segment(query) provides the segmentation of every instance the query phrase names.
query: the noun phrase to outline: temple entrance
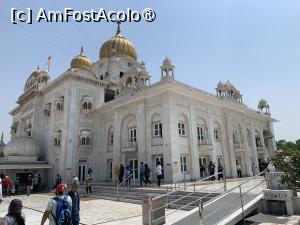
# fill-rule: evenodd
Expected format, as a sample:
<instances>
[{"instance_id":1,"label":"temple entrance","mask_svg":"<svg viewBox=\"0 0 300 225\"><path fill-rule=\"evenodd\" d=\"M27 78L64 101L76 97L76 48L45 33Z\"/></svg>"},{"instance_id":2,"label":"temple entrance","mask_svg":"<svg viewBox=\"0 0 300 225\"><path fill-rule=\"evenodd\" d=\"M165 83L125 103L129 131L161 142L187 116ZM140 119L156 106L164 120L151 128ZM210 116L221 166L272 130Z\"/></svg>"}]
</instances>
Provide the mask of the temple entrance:
<instances>
[{"instance_id":1,"label":"temple entrance","mask_svg":"<svg viewBox=\"0 0 300 225\"><path fill-rule=\"evenodd\" d=\"M138 160L136 159L130 159L129 161L129 165L132 170L133 175L134 173L134 178L137 179L138 179L138 174L139 176L138 171L139 169L138 164Z\"/></svg>"},{"instance_id":2,"label":"temple entrance","mask_svg":"<svg viewBox=\"0 0 300 225\"><path fill-rule=\"evenodd\" d=\"M154 164L153 168L154 168L152 175L152 176L155 180L157 178L156 175L156 168L158 164L159 161L161 163L162 173L162 179L164 179L164 165L163 156L161 155L157 155L159 156L154 156Z\"/></svg>"},{"instance_id":3,"label":"temple entrance","mask_svg":"<svg viewBox=\"0 0 300 225\"><path fill-rule=\"evenodd\" d=\"M87 175L87 171L88 169L87 162L85 161L79 161L78 172L78 174L79 182L82 183L85 181Z\"/></svg>"},{"instance_id":4,"label":"temple entrance","mask_svg":"<svg viewBox=\"0 0 300 225\"><path fill-rule=\"evenodd\" d=\"M203 156L199 157L199 163L200 177L203 178L207 177L208 172L208 168L209 158L206 156Z\"/></svg>"}]
</instances>

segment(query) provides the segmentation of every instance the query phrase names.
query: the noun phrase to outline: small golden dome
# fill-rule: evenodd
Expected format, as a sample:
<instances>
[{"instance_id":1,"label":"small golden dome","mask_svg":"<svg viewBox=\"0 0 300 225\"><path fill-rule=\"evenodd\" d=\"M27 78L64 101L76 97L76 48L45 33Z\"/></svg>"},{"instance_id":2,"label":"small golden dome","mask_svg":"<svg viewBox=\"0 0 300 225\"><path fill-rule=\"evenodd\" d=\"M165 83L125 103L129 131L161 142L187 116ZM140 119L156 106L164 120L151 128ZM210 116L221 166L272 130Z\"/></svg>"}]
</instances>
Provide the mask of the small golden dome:
<instances>
[{"instance_id":1,"label":"small golden dome","mask_svg":"<svg viewBox=\"0 0 300 225\"><path fill-rule=\"evenodd\" d=\"M117 22L118 26L117 30L116 35L111 38L104 43L101 47L99 57L100 55L100 59L110 57L114 55L118 57L128 57L136 61L137 59L137 55L136 50L134 46L131 42L121 35L120 24L120 22Z\"/></svg>"},{"instance_id":2,"label":"small golden dome","mask_svg":"<svg viewBox=\"0 0 300 225\"><path fill-rule=\"evenodd\" d=\"M91 70L92 65L90 61L83 53L83 48L82 46L80 54L74 58L71 62L71 68L82 68L87 70Z\"/></svg>"}]
</instances>

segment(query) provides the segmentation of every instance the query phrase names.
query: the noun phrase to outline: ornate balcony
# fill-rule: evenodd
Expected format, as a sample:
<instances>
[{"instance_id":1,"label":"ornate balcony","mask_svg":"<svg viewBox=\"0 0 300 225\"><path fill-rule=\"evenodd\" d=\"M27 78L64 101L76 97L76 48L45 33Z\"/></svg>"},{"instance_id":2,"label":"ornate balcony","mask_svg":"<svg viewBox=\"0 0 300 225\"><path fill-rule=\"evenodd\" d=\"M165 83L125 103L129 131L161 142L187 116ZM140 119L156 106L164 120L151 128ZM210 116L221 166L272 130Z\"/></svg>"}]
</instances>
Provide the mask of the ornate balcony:
<instances>
[{"instance_id":1,"label":"ornate balcony","mask_svg":"<svg viewBox=\"0 0 300 225\"><path fill-rule=\"evenodd\" d=\"M80 145L79 148L79 154L84 155L91 153L92 149L92 145Z\"/></svg>"},{"instance_id":2,"label":"ornate balcony","mask_svg":"<svg viewBox=\"0 0 300 225\"><path fill-rule=\"evenodd\" d=\"M206 139L202 140L198 140L198 154L201 155L205 154L206 155L210 155L212 150L213 150L213 148L212 143L210 139Z\"/></svg>"},{"instance_id":3,"label":"ornate balcony","mask_svg":"<svg viewBox=\"0 0 300 225\"><path fill-rule=\"evenodd\" d=\"M163 140L160 136L158 137L152 137L152 145L155 146L159 145L163 145Z\"/></svg>"},{"instance_id":4,"label":"ornate balcony","mask_svg":"<svg viewBox=\"0 0 300 225\"><path fill-rule=\"evenodd\" d=\"M133 152L138 150L137 142L127 142L123 144L122 148L122 152Z\"/></svg>"},{"instance_id":5,"label":"ornate balcony","mask_svg":"<svg viewBox=\"0 0 300 225\"><path fill-rule=\"evenodd\" d=\"M265 153L266 151L266 149L262 146L256 146L258 154L259 153Z\"/></svg>"},{"instance_id":6,"label":"ornate balcony","mask_svg":"<svg viewBox=\"0 0 300 225\"><path fill-rule=\"evenodd\" d=\"M212 146L212 143L210 139L204 139L202 140L198 140L198 143L199 147Z\"/></svg>"},{"instance_id":7,"label":"ornate balcony","mask_svg":"<svg viewBox=\"0 0 300 225\"><path fill-rule=\"evenodd\" d=\"M233 144L234 150L238 152L239 151L245 151L245 145L240 143L235 143Z\"/></svg>"}]
</instances>

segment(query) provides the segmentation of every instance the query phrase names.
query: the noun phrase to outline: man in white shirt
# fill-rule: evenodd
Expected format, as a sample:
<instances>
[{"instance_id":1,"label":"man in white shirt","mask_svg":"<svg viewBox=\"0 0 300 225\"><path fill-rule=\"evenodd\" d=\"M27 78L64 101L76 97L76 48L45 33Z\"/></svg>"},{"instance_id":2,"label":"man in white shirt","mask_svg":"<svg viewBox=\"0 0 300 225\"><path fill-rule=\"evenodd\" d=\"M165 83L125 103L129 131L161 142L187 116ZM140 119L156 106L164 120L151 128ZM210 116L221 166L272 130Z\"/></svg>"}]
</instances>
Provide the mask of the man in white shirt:
<instances>
[{"instance_id":1,"label":"man in white shirt","mask_svg":"<svg viewBox=\"0 0 300 225\"><path fill-rule=\"evenodd\" d=\"M58 203L54 198L51 198L48 202L47 207L44 213L42 218L41 225L45 225L44 224L48 218L49 220L49 225L56 225L55 219L54 216L56 216L56 212ZM56 196L61 199L62 199L66 198L70 208L72 209L72 200L70 196L64 195L64 194L66 191L66 185L64 184L58 184L56 188Z\"/></svg>"},{"instance_id":2,"label":"man in white shirt","mask_svg":"<svg viewBox=\"0 0 300 225\"><path fill-rule=\"evenodd\" d=\"M157 184L159 188L160 184L162 176L162 169L161 164L159 161L156 168L157 180L158 178L158 183Z\"/></svg>"}]
</instances>

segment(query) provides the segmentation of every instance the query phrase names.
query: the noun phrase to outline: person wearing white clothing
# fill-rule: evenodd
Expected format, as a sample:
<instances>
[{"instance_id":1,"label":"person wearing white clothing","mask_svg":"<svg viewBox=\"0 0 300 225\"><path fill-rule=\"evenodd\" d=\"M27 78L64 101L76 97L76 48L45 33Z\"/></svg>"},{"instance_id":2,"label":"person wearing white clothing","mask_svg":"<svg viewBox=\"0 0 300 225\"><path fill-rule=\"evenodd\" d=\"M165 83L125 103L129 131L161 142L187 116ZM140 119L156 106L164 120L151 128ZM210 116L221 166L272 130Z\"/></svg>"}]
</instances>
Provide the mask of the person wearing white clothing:
<instances>
[{"instance_id":1,"label":"person wearing white clothing","mask_svg":"<svg viewBox=\"0 0 300 225\"><path fill-rule=\"evenodd\" d=\"M2 180L0 176L0 202L2 198Z\"/></svg>"},{"instance_id":2,"label":"person wearing white clothing","mask_svg":"<svg viewBox=\"0 0 300 225\"><path fill-rule=\"evenodd\" d=\"M161 164L159 161L156 168L157 180L158 178L158 183L157 184L159 188L160 184L162 176L162 169Z\"/></svg>"},{"instance_id":3,"label":"person wearing white clothing","mask_svg":"<svg viewBox=\"0 0 300 225\"><path fill-rule=\"evenodd\" d=\"M271 161L268 166L267 168L268 172L275 172L276 169L272 161Z\"/></svg>"}]
</instances>

